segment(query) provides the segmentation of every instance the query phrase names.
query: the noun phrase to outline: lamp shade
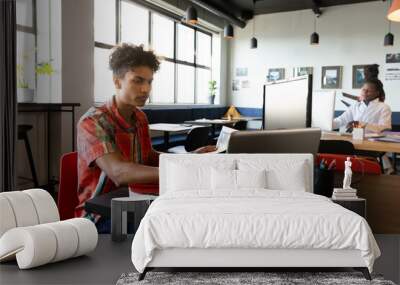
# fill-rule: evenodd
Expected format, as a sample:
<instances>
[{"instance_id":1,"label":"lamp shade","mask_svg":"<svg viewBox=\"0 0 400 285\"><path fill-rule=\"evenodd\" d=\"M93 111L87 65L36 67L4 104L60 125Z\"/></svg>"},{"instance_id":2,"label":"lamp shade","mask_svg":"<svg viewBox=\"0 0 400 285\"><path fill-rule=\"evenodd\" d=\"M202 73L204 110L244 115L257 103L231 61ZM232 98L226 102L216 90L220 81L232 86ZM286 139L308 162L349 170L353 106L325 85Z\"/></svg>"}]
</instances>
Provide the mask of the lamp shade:
<instances>
[{"instance_id":1,"label":"lamp shade","mask_svg":"<svg viewBox=\"0 0 400 285\"><path fill-rule=\"evenodd\" d=\"M393 46L394 44L394 36L393 34L389 32L389 33L385 35L384 42L384 46Z\"/></svg>"},{"instance_id":2,"label":"lamp shade","mask_svg":"<svg viewBox=\"0 0 400 285\"><path fill-rule=\"evenodd\" d=\"M313 45L318 45L319 43L319 37L318 33L315 32L311 34L310 40L310 44Z\"/></svg>"},{"instance_id":3,"label":"lamp shade","mask_svg":"<svg viewBox=\"0 0 400 285\"><path fill-rule=\"evenodd\" d=\"M189 6L186 11L186 22L190 23L191 24L197 24L198 20L197 14L197 10L192 6Z\"/></svg>"},{"instance_id":4,"label":"lamp shade","mask_svg":"<svg viewBox=\"0 0 400 285\"><path fill-rule=\"evenodd\" d=\"M251 39L250 44L250 48L252 49L256 49L258 45L257 39L254 37L252 38Z\"/></svg>"},{"instance_id":5,"label":"lamp shade","mask_svg":"<svg viewBox=\"0 0 400 285\"><path fill-rule=\"evenodd\" d=\"M224 29L224 37L230 39L234 37L234 30L232 25L230 24L229 24L225 26Z\"/></svg>"},{"instance_id":6,"label":"lamp shade","mask_svg":"<svg viewBox=\"0 0 400 285\"><path fill-rule=\"evenodd\" d=\"M393 21L400 22L400 0L394 0L390 8L389 9L387 17L390 21Z\"/></svg>"}]
</instances>

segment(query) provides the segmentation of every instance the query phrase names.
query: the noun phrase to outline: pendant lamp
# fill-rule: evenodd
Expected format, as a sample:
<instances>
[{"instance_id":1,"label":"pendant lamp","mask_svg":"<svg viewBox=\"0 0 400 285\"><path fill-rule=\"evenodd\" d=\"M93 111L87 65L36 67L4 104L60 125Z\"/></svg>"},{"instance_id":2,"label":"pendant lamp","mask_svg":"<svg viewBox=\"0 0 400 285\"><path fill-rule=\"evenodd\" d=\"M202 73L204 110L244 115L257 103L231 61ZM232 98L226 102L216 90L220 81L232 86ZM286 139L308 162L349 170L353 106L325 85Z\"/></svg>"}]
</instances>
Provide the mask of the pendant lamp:
<instances>
[{"instance_id":1,"label":"pendant lamp","mask_svg":"<svg viewBox=\"0 0 400 285\"><path fill-rule=\"evenodd\" d=\"M189 6L186 11L186 22L190 24L194 25L198 23L197 11L193 6Z\"/></svg>"},{"instance_id":2,"label":"pendant lamp","mask_svg":"<svg viewBox=\"0 0 400 285\"><path fill-rule=\"evenodd\" d=\"M253 0L253 21L252 32L253 36L250 41L250 48L252 49L256 49L258 47L258 43L256 38L255 35L255 1L257 0Z\"/></svg>"},{"instance_id":3,"label":"pendant lamp","mask_svg":"<svg viewBox=\"0 0 400 285\"><path fill-rule=\"evenodd\" d=\"M316 17L314 17L314 31L311 35L310 40L310 44L313 45L318 45L319 43L319 35L316 31Z\"/></svg>"},{"instance_id":4,"label":"pendant lamp","mask_svg":"<svg viewBox=\"0 0 400 285\"><path fill-rule=\"evenodd\" d=\"M231 24L227 24L226 26L225 24L224 31L224 37L228 39L232 39L234 36L234 30L232 25Z\"/></svg>"},{"instance_id":5,"label":"pendant lamp","mask_svg":"<svg viewBox=\"0 0 400 285\"><path fill-rule=\"evenodd\" d=\"M388 20L398 22L400 22L400 0L394 0L388 12L387 16Z\"/></svg>"},{"instance_id":6,"label":"pendant lamp","mask_svg":"<svg viewBox=\"0 0 400 285\"><path fill-rule=\"evenodd\" d=\"M391 32L391 20L388 20L388 33L385 35L384 40L384 46L393 46L394 44L394 36ZM390 6L391 9L392 6L394 5ZM390 1L389 4L390 5ZM388 10L390 11L390 9Z\"/></svg>"}]
</instances>

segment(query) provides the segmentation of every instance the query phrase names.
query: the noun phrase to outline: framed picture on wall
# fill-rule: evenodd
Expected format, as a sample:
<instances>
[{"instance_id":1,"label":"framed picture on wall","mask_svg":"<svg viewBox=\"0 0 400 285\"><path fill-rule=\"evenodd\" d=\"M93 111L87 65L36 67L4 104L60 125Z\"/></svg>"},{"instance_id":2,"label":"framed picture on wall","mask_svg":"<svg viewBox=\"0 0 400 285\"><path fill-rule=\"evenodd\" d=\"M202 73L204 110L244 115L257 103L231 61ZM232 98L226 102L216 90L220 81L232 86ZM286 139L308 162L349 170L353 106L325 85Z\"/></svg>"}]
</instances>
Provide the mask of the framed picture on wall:
<instances>
[{"instance_id":1,"label":"framed picture on wall","mask_svg":"<svg viewBox=\"0 0 400 285\"><path fill-rule=\"evenodd\" d=\"M322 66L321 86L322 89L341 89L342 85L342 66L324 66L323 68Z\"/></svg>"},{"instance_id":2,"label":"framed picture on wall","mask_svg":"<svg viewBox=\"0 0 400 285\"><path fill-rule=\"evenodd\" d=\"M400 53L389 53L391 54L386 54L386 63L400 63Z\"/></svg>"},{"instance_id":3,"label":"framed picture on wall","mask_svg":"<svg viewBox=\"0 0 400 285\"><path fill-rule=\"evenodd\" d=\"M268 69L267 81L270 82L271 82L284 79L285 77L285 68L271 68L273 69Z\"/></svg>"},{"instance_id":4,"label":"framed picture on wall","mask_svg":"<svg viewBox=\"0 0 400 285\"><path fill-rule=\"evenodd\" d=\"M294 68L293 69L293 77L297 77L306 75L313 74L313 67L296 67Z\"/></svg>"},{"instance_id":5,"label":"framed picture on wall","mask_svg":"<svg viewBox=\"0 0 400 285\"><path fill-rule=\"evenodd\" d=\"M368 65L353 65L352 76L352 88L355 89L360 89L364 83L365 79L365 75L364 73L365 67Z\"/></svg>"}]
</instances>

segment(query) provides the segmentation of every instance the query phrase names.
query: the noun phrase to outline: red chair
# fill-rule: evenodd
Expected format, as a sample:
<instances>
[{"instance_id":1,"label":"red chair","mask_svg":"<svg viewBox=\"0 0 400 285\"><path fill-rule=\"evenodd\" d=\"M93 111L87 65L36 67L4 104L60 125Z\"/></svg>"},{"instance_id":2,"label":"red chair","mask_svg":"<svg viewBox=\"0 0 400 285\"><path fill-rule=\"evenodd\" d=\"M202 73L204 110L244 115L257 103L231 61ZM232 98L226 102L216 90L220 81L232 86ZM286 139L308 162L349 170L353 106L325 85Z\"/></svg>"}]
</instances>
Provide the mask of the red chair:
<instances>
[{"instance_id":1,"label":"red chair","mask_svg":"<svg viewBox=\"0 0 400 285\"><path fill-rule=\"evenodd\" d=\"M141 194L155 195L159 195L159 185L157 184L130 184L129 187L130 187L130 191Z\"/></svg>"},{"instance_id":2,"label":"red chair","mask_svg":"<svg viewBox=\"0 0 400 285\"><path fill-rule=\"evenodd\" d=\"M58 207L60 215L60 219L63 220L73 218L75 217L75 209L78 204L78 197L77 193L78 185L77 159L77 152L65 153L67 154L62 155L60 163L60 177L58 199Z\"/></svg>"},{"instance_id":3,"label":"red chair","mask_svg":"<svg viewBox=\"0 0 400 285\"><path fill-rule=\"evenodd\" d=\"M349 155L336 154L318 153L316 162L318 166L323 158L327 162L329 166L332 160L336 159L336 166L335 171L344 171L344 163L349 156L352 163L352 171L356 173L367 174L374 174L378 175L381 174L381 168L379 164L376 160L372 160L365 157L360 157Z\"/></svg>"},{"instance_id":4,"label":"red chair","mask_svg":"<svg viewBox=\"0 0 400 285\"><path fill-rule=\"evenodd\" d=\"M60 165L60 178L58 198L58 207L60 215L60 219L63 220L73 218L75 217L75 209L79 202L77 193L78 187L77 157L77 152L65 153L67 154L62 155ZM133 184L128 186L132 189L134 189L134 192L142 194L151 194L158 195L159 191L159 184Z\"/></svg>"}]
</instances>

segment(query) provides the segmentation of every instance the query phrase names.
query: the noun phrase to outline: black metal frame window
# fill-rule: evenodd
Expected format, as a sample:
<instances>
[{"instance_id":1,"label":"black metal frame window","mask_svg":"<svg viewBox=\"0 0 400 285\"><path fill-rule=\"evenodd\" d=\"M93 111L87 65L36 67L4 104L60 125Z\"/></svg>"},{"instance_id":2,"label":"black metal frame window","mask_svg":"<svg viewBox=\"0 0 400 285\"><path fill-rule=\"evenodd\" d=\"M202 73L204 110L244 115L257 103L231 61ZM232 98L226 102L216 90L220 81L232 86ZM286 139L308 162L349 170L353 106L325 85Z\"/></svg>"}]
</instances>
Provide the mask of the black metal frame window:
<instances>
[{"instance_id":1,"label":"black metal frame window","mask_svg":"<svg viewBox=\"0 0 400 285\"><path fill-rule=\"evenodd\" d=\"M35 89L37 84L37 77L35 72L35 68L37 64L37 22L36 18L37 12L36 0L16 0L17 26L17 88L24 88Z\"/></svg>"},{"instance_id":2,"label":"black metal frame window","mask_svg":"<svg viewBox=\"0 0 400 285\"><path fill-rule=\"evenodd\" d=\"M180 22L180 18L170 12L146 2L136 0L95 0L95 18L94 22L95 34L95 93L94 98L96 102L102 102L106 100L115 92L111 78L111 73L108 69L108 57L111 49L116 43L127 42L144 45L152 48L163 59L159 70L155 75L152 92L148 101L153 104L205 104L209 103L208 92L208 83L211 79L212 63L212 50L213 34L209 31Z\"/></svg>"}]
</instances>

